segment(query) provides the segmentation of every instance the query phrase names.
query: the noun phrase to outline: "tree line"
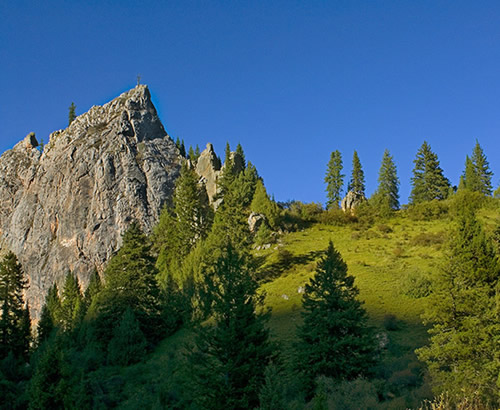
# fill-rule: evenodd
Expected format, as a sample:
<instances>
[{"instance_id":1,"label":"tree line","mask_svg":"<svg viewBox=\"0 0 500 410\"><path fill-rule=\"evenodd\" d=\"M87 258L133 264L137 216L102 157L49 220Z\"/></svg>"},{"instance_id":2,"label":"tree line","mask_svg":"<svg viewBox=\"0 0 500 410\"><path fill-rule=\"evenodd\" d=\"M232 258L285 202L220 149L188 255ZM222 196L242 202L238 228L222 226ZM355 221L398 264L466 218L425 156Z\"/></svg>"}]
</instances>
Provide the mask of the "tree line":
<instances>
[{"instance_id":1,"label":"tree line","mask_svg":"<svg viewBox=\"0 0 500 410\"><path fill-rule=\"evenodd\" d=\"M425 140L419 149L413 162L414 166L411 182L412 189L409 200L411 205L429 201L445 199L458 189L467 189L487 195L492 195L492 172L486 157L478 141L477 141L470 157L466 155L465 168L461 176L458 187L452 187L449 179L445 177L436 153L433 152L429 144ZM387 148L383 155L378 177L378 187L370 199L372 204L387 210L395 210L400 208L399 195L399 179L397 175L397 169L393 158ZM343 166L341 153L337 150L332 152L327 167L325 178L327 198L327 209L338 208L341 199L345 176L342 172ZM361 198L365 198L365 184L364 175L358 153L354 151L352 162L352 173L347 185L347 192L352 192Z\"/></svg>"}]
</instances>

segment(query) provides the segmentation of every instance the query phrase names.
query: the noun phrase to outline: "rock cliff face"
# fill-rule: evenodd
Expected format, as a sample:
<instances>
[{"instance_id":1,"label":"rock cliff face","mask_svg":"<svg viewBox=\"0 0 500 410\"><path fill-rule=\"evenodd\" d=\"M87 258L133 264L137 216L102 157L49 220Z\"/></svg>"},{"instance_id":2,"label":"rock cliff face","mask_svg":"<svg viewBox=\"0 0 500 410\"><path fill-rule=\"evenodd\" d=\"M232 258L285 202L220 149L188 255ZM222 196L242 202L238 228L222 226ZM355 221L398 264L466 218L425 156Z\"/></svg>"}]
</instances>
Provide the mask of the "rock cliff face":
<instances>
[{"instance_id":1,"label":"rock cliff face","mask_svg":"<svg viewBox=\"0 0 500 410\"><path fill-rule=\"evenodd\" d=\"M102 270L105 263L120 246L122 234L133 220L137 220L145 230L149 231L157 220L163 204L170 199L182 160L178 150L160 122L146 86L140 85L103 106L94 106L86 113L76 118L67 129L51 134L49 142L40 154L35 136L31 134L0 157L0 246L13 251L18 257L29 279L27 297L34 316L38 316L48 288L55 282L61 283L68 271L74 272L85 287L92 269Z\"/></svg>"}]
</instances>

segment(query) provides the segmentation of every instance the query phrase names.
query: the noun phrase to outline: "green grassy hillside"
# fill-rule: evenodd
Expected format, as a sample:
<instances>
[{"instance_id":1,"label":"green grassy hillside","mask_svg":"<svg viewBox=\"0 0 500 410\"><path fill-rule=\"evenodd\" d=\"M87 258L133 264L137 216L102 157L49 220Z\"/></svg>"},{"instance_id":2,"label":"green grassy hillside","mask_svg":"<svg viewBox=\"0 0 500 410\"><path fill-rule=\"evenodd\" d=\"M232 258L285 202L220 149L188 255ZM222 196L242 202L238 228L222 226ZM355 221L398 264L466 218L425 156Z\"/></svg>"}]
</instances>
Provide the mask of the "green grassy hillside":
<instances>
[{"instance_id":1,"label":"green grassy hillside","mask_svg":"<svg viewBox=\"0 0 500 410\"><path fill-rule=\"evenodd\" d=\"M413 220L402 210L398 215L368 227L356 224L334 226L316 223L300 231L284 234L277 242L262 250L254 250L254 255L259 263L258 274L262 282L261 288L266 294L265 305L273 310L269 324L273 337L280 345L282 357L289 363L292 356L297 326L301 321L301 290L314 273L317 261L331 239L344 258L359 290L359 295L369 316L370 324L381 337L386 340L386 345L381 351L379 365L374 370L377 390L384 400L380 408L396 408L417 407L422 400L431 396L430 386L425 375L424 367L417 359L414 351L426 343L427 333L421 317L428 299L429 278L443 263L444 244L451 230L452 222L446 217L432 221ZM122 377L127 381L124 392L129 399L121 405L125 408L134 408L154 391L159 394L182 397L182 385L177 380L189 378L189 370L185 368L184 353L186 344L193 340L193 333L188 329L184 329L160 344L147 362L124 369ZM480 217L488 230L499 224L497 206L481 210Z\"/></svg>"}]
</instances>

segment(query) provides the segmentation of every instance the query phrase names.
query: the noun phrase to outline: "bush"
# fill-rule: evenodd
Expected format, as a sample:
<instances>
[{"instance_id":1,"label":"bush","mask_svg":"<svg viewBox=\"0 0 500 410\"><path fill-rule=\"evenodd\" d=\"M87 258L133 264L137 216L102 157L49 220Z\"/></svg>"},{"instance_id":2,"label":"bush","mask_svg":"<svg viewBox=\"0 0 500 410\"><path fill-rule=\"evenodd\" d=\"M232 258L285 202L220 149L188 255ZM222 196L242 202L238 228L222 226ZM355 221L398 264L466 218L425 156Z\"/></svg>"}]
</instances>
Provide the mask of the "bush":
<instances>
[{"instance_id":1,"label":"bush","mask_svg":"<svg viewBox=\"0 0 500 410\"><path fill-rule=\"evenodd\" d=\"M334 410L365 409L376 408L378 404L377 390L372 382L361 378L356 380L339 382L327 377L321 376L316 381L317 386L315 395L312 401L312 408L325 408Z\"/></svg>"},{"instance_id":2,"label":"bush","mask_svg":"<svg viewBox=\"0 0 500 410\"><path fill-rule=\"evenodd\" d=\"M418 221L428 221L437 219L448 215L450 206L449 201L432 200L432 201L424 202L410 205L407 209L407 213L410 219Z\"/></svg>"},{"instance_id":3,"label":"bush","mask_svg":"<svg viewBox=\"0 0 500 410\"><path fill-rule=\"evenodd\" d=\"M379 224L377 227L377 229L381 232L385 234L392 233L393 231L393 229L389 226L385 224Z\"/></svg>"},{"instance_id":4,"label":"bush","mask_svg":"<svg viewBox=\"0 0 500 410\"><path fill-rule=\"evenodd\" d=\"M357 222L357 217L353 215L349 212L345 212L340 209L331 209L324 212L319 215L319 221L324 224L336 226L342 226L351 223Z\"/></svg>"},{"instance_id":5,"label":"bush","mask_svg":"<svg viewBox=\"0 0 500 410\"><path fill-rule=\"evenodd\" d=\"M432 285L430 280L426 274L413 272L408 274L404 280L401 286L401 290L403 294L412 298L420 298L425 297L430 295L432 291Z\"/></svg>"},{"instance_id":6,"label":"bush","mask_svg":"<svg viewBox=\"0 0 500 410\"><path fill-rule=\"evenodd\" d=\"M433 233L429 232L424 232L414 236L410 242L411 246L426 246L439 245L445 242L447 238L446 237L446 233L444 232Z\"/></svg>"},{"instance_id":7,"label":"bush","mask_svg":"<svg viewBox=\"0 0 500 410\"><path fill-rule=\"evenodd\" d=\"M399 329L399 325L396 316L392 314L386 314L384 317L383 322L384 328L388 331L394 331Z\"/></svg>"}]
</instances>

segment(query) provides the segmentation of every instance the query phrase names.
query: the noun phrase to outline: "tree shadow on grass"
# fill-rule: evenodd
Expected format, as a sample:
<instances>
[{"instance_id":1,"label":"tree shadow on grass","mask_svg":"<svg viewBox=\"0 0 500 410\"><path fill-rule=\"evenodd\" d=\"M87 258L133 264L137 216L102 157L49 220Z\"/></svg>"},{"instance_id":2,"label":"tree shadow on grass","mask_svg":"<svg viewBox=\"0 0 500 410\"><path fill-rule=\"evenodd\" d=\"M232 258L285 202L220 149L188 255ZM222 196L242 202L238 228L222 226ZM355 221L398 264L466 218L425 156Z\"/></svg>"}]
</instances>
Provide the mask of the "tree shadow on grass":
<instances>
[{"instance_id":1,"label":"tree shadow on grass","mask_svg":"<svg viewBox=\"0 0 500 410\"><path fill-rule=\"evenodd\" d=\"M299 255L293 255L289 250L279 248L277 255L277 261L268 265L264 266L267 258L264 256L256 257L256 277L259 282L264 283L271 281L281 276L286 271L294 266L305 265L318 259L322 255L324 254L324 250L312 251Z\"/></svg>"}]
</instances>

